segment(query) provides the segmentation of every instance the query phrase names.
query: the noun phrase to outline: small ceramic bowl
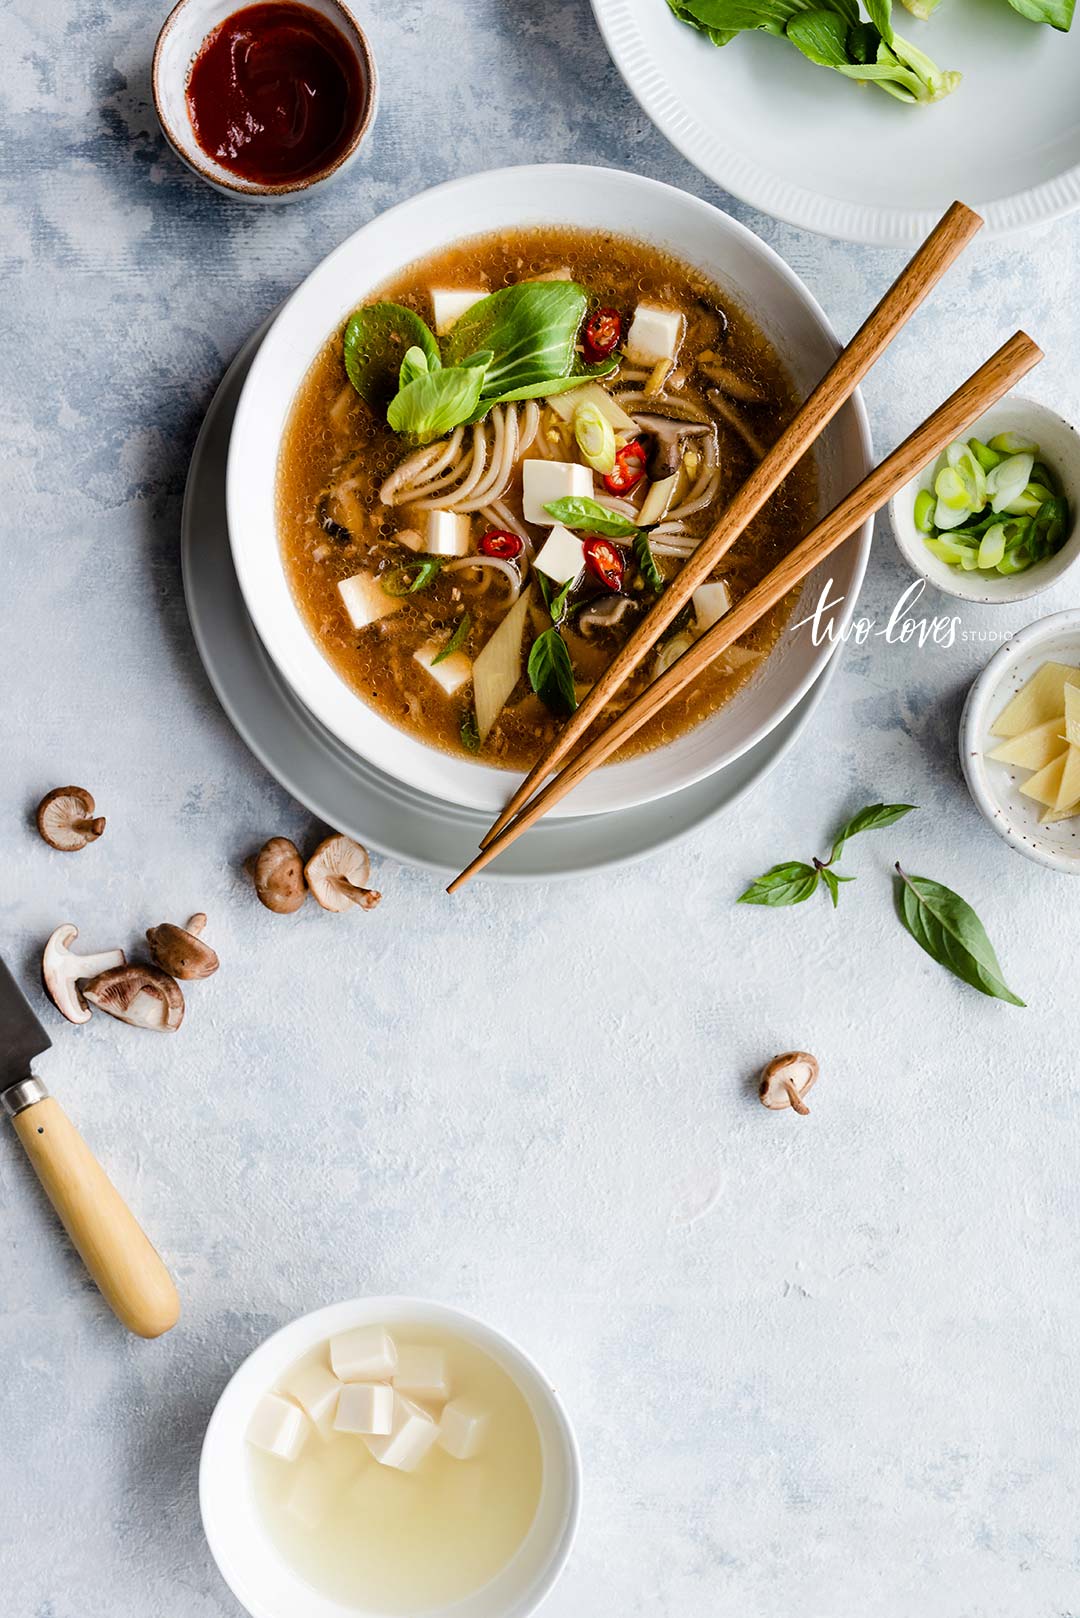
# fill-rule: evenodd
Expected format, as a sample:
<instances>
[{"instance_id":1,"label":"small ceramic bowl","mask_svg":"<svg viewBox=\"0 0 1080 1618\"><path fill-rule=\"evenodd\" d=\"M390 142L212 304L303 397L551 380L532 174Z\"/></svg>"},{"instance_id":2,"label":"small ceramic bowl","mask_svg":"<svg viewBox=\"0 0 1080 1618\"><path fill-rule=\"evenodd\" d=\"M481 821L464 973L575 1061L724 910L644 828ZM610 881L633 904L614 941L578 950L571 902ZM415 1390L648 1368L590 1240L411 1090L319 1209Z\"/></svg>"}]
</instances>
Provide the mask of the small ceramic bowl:
<instances>
[{"instance_id":1,"label":"small ceramic bowl","mask_svg":"<svg viewBox=\"0 0 1080 1618\"><path fill-rule=\"evenodd\" d=\"M1080 875L1080 818L1040 825L1040 806L1019 791L1031 772L988 759L987 755L1001 740L991 736L991 727L1006 704L1044 662L1055 661L1080 666L1080 609L1057 613L1033 623L1005 643L974 682L967 697L960 724L959 744L962 768L973 799L994 830L1018 852L1052 869Z\"/></svg>"},{"instance_id":2,"label":"small ceramic bowl","mask_svg":"<svg viewBox=\"0 0 1080 1618\"><path fill-rule=\"evenodd\" d=\"M1072 426L1044 404L1016 395L1007 395L959 436L979 438L984 443L1000 432L1012 431L1039 444L1041 457L1057 477L1070 509L1070 527L1065 542L1055 555L1012 577L979 571L967 572L943 562L928 550L914 520L915 500L920 491L931 489L940 458L927 467L891 500L889 508L892 529L898 548L914 572L945 593L964 600L985 604L1011 603L1031 597L1056 582L1080 554L1080 438Z\"/></svg>"},{"instance_id":3,"label":"small ceramic bowl","mask_svg":"<svg viewBox=\"0 0 1080 1618\"><path fill-rule=\"evenodd\" d=\"M365 1325L394 1323L439 1329L475 1344L507 1373L527 1401L539 1431L543 1473L539 1504L530 1531L509 1564L493 1579L449 1608L425 1609L426 1618L528 1618L553 1587L569 1558L580 1514L581 1461L569 1419L556 1392L529 1356L508 1338L469 1314L445 1305L407 1297L375 1297L331 1305L296 1319L261 1344L238 1368L221 1395L210 1419L202 1448L199 1479L200 1508L205 1532L217 1566L239 1603L255 1618L378 1618L377 1614L329 1599L313 1589L279 1554L258 1512L248 1471L245 1435L254 1406L296 1361L334 1334Z\"/></svg>"},{"instance_id":4,"label":"small ceramic bowl","mask_svg":"<svg viewBox=\"0 0 1080 1618\"><path fill-rule=\"evenodd\" d=\"M192 65L207 35L227 18L242 8L249 0L178 0L159 33L152 61L152 91L157 116L166 139L183 162L210 185L226 195L247 200L281 202L309 193L341 174L354 161L377 113L378 83L373 55L364 31L344 0L303 0L304 4L334 25L354 53L366 98L358 109L356 126L347 147L325 168L304 178L279 184L261 184L242 178L216 161L197 142L188 111L186 92Z\"/></svg>"}]
</instances>

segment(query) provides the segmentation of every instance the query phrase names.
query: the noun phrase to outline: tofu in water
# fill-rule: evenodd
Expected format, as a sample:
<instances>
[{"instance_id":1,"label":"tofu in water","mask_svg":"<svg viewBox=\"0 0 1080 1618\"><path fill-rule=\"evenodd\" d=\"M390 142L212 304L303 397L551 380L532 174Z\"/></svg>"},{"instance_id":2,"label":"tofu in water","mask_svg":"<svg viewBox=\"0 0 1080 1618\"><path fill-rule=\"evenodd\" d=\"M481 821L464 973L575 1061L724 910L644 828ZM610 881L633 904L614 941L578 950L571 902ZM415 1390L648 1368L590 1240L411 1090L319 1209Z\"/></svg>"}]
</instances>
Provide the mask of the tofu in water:
<instances>
[{"instance_id":1,"label":"tofu in water","mask_svg":"<svg viewBox=\"0 0 1080 1618\"><path fill-rule=\"evenodd\" d=\"M471 539L471 518L465 514L457 514L444 510L436 510L428 513L425 535L424 548L425 553L436 556L451 558L465 557L469 552Z\"/></svg>"},{"instance_id":2,"label":"tofu in water","mask_svg":"<svg viewBox=\"0 0 1080 1618\"><path fill-rule=\"evenodd\" d=\"M404 604L403 598L391 596L384 591L375 576L369 573L362 572L338 582L337 586L345 609L354 628L360 630L381 618L399 610Z\"/></svg>"},{"instance_id":3,"label":"tofu in water","mask_svg":"<svg viewBox=\"0 0 1080 1618\"><path fill-rule=\"evenodd\" d=\"M342 1384L327 1366L320 1364L309 1364L292 1375L285 1390L304 1410L322 1438L328 1438L333 1427L338 1398Z\"/></svg>"},{"instance_id":4,"label":"tofu in water","mask_svg":"<svg viewBox=\"0 0 1080 1618\"><path fill-rule=\"evenodd\" d=\"M560 585L577 578L584 568L584 553L582 541L562 525L554 525L534 562L535 568Z\"/></svg>"},{"instance_id":5,"label":"tofu in water","mask_svg":"<svg viewBox=\"0 0 1080 1618\"><path fill-rule=\"evenodd\" d=\"M531 459L526 459L522 466L523 488L523 513L526 522L542 526L552 523L551 515L544 508L549 502L568 497L591 497L593 492L593 479L591 471L586 467L577 463Z\"/></svg>"},{"instance_id":6,"label":"tofu in water","mask_svg":"<svg viewBox=\"0 0 1080 1618\"><path fill-rule=\"evenodd\" d=\"M443 1410L439 1426L439 1444L450 1456L462 1461L474 1458L480 1451L486 1438L489 1422L488 1412L474 1400L464 1397L451 1400Z\"/></svg>"},{"instance_id":7,"label":"tofu in water","mask_svg":"<svg viewBox=\"0 0 1080 1618\"><path fill-rule=\"evenodd\" d=\"M247 1427L246 1436L248 1442L283 1460L294 1461L301 1451L309 1429L308 1421L302 1409L290 1400L275 1393L263 1395L257 1404Z\"/></svg>"},{"instance_id":8,"label":"tofu in water","mask_svg":"<svg viewBox=\"0 0 1080 1618\"><path fill-rule=\"evenodd\" d=\"M362 1383L350 1383L342 1386L334 1424L336 1431L368 1435L389 1435L392 1431L394 1407L394 1389L388 1384Z\"/></svg>"},{"instance_id":9,"label":"tofu in water","mask_svg":"<svg viewBox=\"0 0 1080 1618\"><path fill-rule=\"evenodd\" d=\"M414 1398L435 1401L445 1401L449 1396L449 1383L444 1350L435 1347L402 1345L399 1350L397 1367L393 1379L395 1389Z\"/></svg>"},{"instance_id":10,"label":"tofu in water","mask_svg":"<svg viewBox=\"0 0 1080 1618\"><path fill-rule=\"evenodd\" d=\"M433 289L431 293L435 331L438 336L445 336L456 323L473 305L489 295L484 290L464 289L441 289Z\"/></svg>"},{"instance_id":11,"label":"tofu in water","mask_svg":"<svg viewBox=\"0 0 1080 1618\"><path fill-rule=\"evenodd\" d=\"M696 629L698 634L703 634L731 609L731 598L726 582L721 580L704 584L696 588L692 593Z\"/></svg>"},{"instance_id":12,"label":"tofu in water","mask_svg":"<svg viewBox=\"0 0 1080 1618\"><path fill-rule=\"evenodd\" d=\"M415 1470L437 1441L440 1428L430 1413L414 1402L399 1393L395 1393L392 1431L388 1436L366 1437L365 1443L373 1456L381 1465L407 1472Z\"/></svg>"},{"instance_id":13,"label":"tofu in water","mask_svg":"<svg viewBox=\"0 0 1080 1618\"><path fill-rule=\"evenodd\" d=\"M393 1376L397 1363L397 1352L393 1339L382 1326L363 1326L334 1336L330 1342L330 1359L335 1375L343 1382L368 1382L387 1381Z\"/></svg>"},{"instance_id":14,"label":"tofu in water","mask_svg":"<svg viewBox=\"0 0 1080 1618\"><path fill-rule=\"evenodd\" d=\"M626 351L628 359L644 364L652 364L665 359L675 360L682 339L684 324L682 312L647 303L639 303L637 307L626 338Z\"/></svg>"},{"instance_id":15,"label":"tofu in water","mask_svg":"<svg viewBox=\"0 0 1080 1618\"><path fill-rule=\"evenodd\" d=\"M444 649L438 642L428 641L414 652L414 659L424 668L447 695L453 695L472 678L472 662L466 654L460 651L454 652L436 664L435 660Z\"/></svg>"}]
</instances>

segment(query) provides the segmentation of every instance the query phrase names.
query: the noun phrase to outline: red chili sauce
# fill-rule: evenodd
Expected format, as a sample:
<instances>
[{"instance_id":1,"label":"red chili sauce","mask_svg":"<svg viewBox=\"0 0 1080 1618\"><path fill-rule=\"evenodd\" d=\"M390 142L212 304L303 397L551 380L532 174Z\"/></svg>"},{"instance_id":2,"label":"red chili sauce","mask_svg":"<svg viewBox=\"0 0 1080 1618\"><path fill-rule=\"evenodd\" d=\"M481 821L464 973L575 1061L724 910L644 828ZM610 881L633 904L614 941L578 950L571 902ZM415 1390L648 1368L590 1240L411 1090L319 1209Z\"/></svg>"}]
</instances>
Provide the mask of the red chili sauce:
<instances>
[{"instance_id":1,"label":"red chili sauce","mask_svg":"<svg viewBox=\"0 0 1080 1618\"><path fill-rule=\"evenodd\" d=\"M186 90L189 114L196 139L204 151L236 176L260 185L284 184L308 178L332 166L347 148L366 109L368 90L357 56L342 33L314 10L293 0L272 0L238 9L206 37L193 63Z\"/></svg>"}]
</instances>

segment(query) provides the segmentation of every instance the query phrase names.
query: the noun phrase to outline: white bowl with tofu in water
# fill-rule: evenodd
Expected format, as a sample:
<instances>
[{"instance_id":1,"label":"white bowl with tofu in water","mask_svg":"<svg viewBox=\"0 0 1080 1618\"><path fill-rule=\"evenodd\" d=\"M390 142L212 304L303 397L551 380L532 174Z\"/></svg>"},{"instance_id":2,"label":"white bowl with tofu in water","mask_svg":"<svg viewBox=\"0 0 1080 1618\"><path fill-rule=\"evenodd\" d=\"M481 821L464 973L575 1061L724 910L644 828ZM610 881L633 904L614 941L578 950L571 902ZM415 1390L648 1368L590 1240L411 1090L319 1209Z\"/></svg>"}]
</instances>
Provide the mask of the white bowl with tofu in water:
<instances>
[{"instance_id":1,"label":"white bowl with tofu in water","mask_svg":"<svg viewBox=\"0 0 1080 1618\"><path fill-rule=\"evenodd\" d=\"M322 1308L280 1329L245 1360L222 1393L209 1423L202 1450L199 1486L203 1524L215 1561L234 1595L254 1618L381 1618L384 1613L422 1611L430 1618L527 1618L555 1583L569 1555L577 1528L580 1502L580 1460L570 1422L556 1393L526 1353L502 1334L459 1309L418 1299L392 1297L357 1300ZM447 1605L427 1601L415 1610L386 1601L374 1607L340 1600L314 1587L276 1541L259 1495L260 1475L252 1470L252 1435L280 1452L269 1464L286 1472L323 1444L318 1431L309 1432L299 1459L287 1460L295 1435L285 1428L306 1421L291 1393L277 1394L301 1361L332 1341L349 1343L389 1325L398 1346L406 1343L411 1329L421 1339L441 1336L492 1363L527 1406L539 1443L541 1473L535 1516L518 1549L489 1581ZM384 1453L385 1466L368 1456L360 1476L406 1489L421 1473L422 1461L410 1473L395 1470L402 1456ZM442 1456L444 1474L470 1479L470 1435L460 1421L448 1444L452 1459ZM361 1430L372 1424L366 1414L341 1417ZM423 1555L423 1525L418 1520L413 1553ZM411 1435L396 1431L388 1443L408 1445ZM420 1404L428 1397L422 1388L412 1396ZM353 1372L335 1362L343 1377Z\"/></svg>"},{"instance_id":2,"label":"white bowl with tofu in water","mask_svg":"<svg viewBox=\"0 0 1080 1618\"><path fill-rule=\"evenodd\" d=\"M348 747L397 780L445 801L493 814L503 805L519 776L440 751L388 722L351 689L321 653L292 594L277 541L276 478L279 449L296 393L328 337L352 311L407 264L466 238L543 223L613 232L655 244L703 271L747 313L782 356L796 390L805 397L834 359L840 348L821 309L792 270L751 232L712 206L656 181L608 169L542 165L472 176L436 188L390 211L356 233L325 260L285 305L259 348L236 412L227 471L228 520L234 561L248 611L271 657L304 705ZM791 711L823 669L852 615L868 556L871 530L869 523L804 584L791 624L809 615L829 580L833 637L785 630L769 658L718 712L663 746L595 772L551 812L557 817L611 811L663 797L720 770L758 742ZM857 394L823 433L815 452L821 513L830 508L870 469L871 449L865 410Z\"/></svg>"},{"instance_id":3,"label":"white bowl with tofu in water","mask_svg":"<svg viewBox=\"0 0 1080 1618\"><path fill-rule=\"evenodd\" d=\"M1052 869L1080 876L1080 816L1054 819L1048 806L1021 789L1037 781L1037 773L1066 751L1064 711L1059 725L1050 710L1059 706L1056 697L1030 714L1003 728L1011 735L998 734L997 728L1003 712L1039 671L1053 664L1075 671L1075 682L1080 688L1080 610L1067 610L1034 622L1005 643L970 687L961 719L959 736L961 764L972 798L991 826L1014 850ZM1033 727L1043 720L1044 737L1033 737L1036 747L1042 739L1049 743L1040 754L1028 754L1026 763L1017 762L1016 740L1027 730L1029 718ZM992 758L994 752L1005 752L1005 758Z\"/></svg>"}]
</instances>

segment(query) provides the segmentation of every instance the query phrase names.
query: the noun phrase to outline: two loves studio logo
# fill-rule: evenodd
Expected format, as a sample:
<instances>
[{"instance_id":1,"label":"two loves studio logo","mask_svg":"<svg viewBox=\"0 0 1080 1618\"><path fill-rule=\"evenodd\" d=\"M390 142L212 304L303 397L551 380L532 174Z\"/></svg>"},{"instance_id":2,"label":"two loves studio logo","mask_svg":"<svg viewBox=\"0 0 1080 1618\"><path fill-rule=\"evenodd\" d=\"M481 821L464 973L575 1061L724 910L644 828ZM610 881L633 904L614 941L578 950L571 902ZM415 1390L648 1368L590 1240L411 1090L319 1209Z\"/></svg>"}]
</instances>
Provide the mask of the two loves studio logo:
<instances>
[{"instance_id":1,"label":"two loves studio logo","mask_svg":"<svg viewBox=\"0 0 1080 1618\"><path fill-rule=\"evenodd\" d=\"M915 580L900 596L885 620L867 616L853 616L847 624L841 623L845 596L833 596L834 581L830 578L820 593L813 611L788 627L791 635L808 629L813 646L839 643L865 645L877 637L892 645L914 644L923 649L928 645L946 649L966 641L1003 642L1009 638L1012 630L964 629L960 615L917 615L916 611L925 589L925 580Z\"/></svg>"}]
</instances>

